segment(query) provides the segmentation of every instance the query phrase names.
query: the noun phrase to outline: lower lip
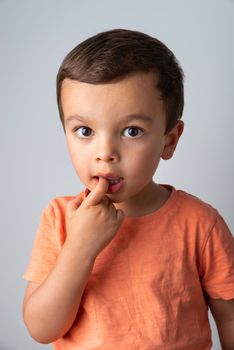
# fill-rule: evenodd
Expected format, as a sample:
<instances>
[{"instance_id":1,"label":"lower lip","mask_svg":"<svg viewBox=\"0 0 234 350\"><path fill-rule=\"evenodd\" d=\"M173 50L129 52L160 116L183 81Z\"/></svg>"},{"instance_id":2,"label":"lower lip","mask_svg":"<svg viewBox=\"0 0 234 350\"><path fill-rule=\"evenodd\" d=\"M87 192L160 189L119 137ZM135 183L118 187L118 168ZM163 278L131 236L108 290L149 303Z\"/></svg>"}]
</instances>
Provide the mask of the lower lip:
<instances>
[{"instance_id":1,"label":"lower lip","mask_svg":"<svg viewBox=\"0 0 234 350\"><path fill-rule=\"evenodd\" d=\"M120 190L123 186L123 179L119 179L121 180L118 183L114 184L109 184L109 186L107 192L109 194L114 193ZM98 182L98 178L94 178L95 181Z\"/></svg>"},{"instance_id":2,"label":"lower lip","mask_svg":"<svg viewBox=\"0 0 234 350\"><path fill-rule=\"evenodd\" d=\"M109 184L109 186L107 192L108 193L114 193L118 191L122 188L123 184L123 180L121 178L120 182L119 182L116 184Z\"/></svg>"}]
</instances>

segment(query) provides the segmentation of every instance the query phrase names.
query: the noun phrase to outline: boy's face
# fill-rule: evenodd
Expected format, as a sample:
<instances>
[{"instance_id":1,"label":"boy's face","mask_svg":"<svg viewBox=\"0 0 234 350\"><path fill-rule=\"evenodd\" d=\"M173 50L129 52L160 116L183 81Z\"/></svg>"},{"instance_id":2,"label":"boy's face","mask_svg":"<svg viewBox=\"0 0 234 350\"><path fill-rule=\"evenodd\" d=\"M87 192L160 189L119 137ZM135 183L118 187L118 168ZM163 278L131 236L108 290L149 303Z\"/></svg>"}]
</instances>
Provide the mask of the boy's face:
<instances>
[{"instance_id":1,"label":"boy's face","mask_svg":"<svg viewBox=\"0 0 234 350\"><path fill-rule=\"evenodd\" d=\"M107 178L109 182L108 197L115 203L123 202L140 195L147 196L152 190L153 181L152 179L161 158L169 159L172 155L179 137L177 129L164 136L166 125L166 116L163 102L160 97L159 91L155 88L156 78L152 73L141 73L130 75L117 82L96 85L65 79L62 85L61 97L68 149L76 172L82 182L91 190L95 187L99 176Z\"/></svg>"}]
</instances>

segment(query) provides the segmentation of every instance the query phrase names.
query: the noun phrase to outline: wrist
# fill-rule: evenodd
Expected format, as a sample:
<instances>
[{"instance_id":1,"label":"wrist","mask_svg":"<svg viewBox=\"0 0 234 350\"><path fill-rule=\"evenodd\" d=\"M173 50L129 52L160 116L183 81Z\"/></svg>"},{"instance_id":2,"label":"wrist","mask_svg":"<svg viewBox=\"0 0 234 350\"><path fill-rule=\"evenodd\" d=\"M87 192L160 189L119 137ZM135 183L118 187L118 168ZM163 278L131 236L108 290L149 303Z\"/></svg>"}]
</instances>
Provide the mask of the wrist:
<instances>
[{"instance_id":1,"label":"wrist","mask_svg":"<svg viewBox=\"0 0 234 350\"><path fill-rule=\"evenodd\" d=\"M71 240L66 240L63 246L63 250L66 250L71 257L74 257L74 259L80 259L78 260L83 262L81 263L86 263L92 265L93 265L97 256L97 254L92 250L86 247L82 244L78 242L75 242Z\"/></svg>"}]
</instances>

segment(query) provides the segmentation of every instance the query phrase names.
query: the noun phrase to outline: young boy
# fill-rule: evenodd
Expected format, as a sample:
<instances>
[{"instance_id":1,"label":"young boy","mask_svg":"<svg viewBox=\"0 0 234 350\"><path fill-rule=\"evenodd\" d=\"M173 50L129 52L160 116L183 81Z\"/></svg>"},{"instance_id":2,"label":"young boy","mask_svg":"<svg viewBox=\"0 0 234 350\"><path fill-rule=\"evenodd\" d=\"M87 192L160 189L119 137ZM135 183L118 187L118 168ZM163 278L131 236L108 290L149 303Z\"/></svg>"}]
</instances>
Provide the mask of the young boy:
<instances>
[{"instance_id":1,"label":"young boy","mask_svg":"<svg viewBox=\"0 0 234 350\"><path fill-rule=\"evenodd\" d=\"M217 210L195 197L171 186L154 183L153 177L161 159L171 159L184 126L181 120L183 108L183 73L173 53L160 41L140 32L119 29L101 33L84 41L68 54L60 67L57 78L57 97L61 121L65 132L68 148L76 173L86 188L79 196L54 198L43 212L32 253L31 261L24 277L28 282L23 308L24 321L32 337L42 343L53 343L54 349L71 350L89 350L93 349L112 350L151 350L155 349L176 350L209 350L212 345L208 314L208 305L216 321L223 350L234 350L234 240L227 226Z\"/></svg>"}]
</instances>

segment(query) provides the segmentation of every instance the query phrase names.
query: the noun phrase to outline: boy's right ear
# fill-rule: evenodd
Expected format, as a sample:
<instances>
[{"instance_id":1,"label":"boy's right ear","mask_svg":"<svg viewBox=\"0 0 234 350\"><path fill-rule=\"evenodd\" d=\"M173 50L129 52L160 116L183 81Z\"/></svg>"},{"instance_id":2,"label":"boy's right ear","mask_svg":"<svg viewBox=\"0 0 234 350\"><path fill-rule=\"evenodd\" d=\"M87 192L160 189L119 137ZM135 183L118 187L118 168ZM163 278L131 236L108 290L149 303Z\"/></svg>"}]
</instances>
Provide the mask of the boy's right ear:
<instances>
[{"instance_id":1,"label":"boy's right ear","mask_svg":"<svg viewBox=\"0 0 234 350\"><path fill-rule=\"evenodd\" d=\"M171 158L172 158L173 155L180 137L182 135L184 128L184 122L180 120L176 123L176 124L171 131L168 132L165 136L165 144L164 149L161 156L162 159L167 160Z\"/></svg>"}]
</instances>

